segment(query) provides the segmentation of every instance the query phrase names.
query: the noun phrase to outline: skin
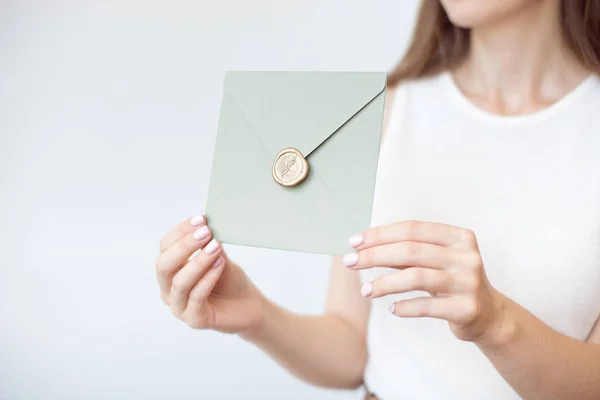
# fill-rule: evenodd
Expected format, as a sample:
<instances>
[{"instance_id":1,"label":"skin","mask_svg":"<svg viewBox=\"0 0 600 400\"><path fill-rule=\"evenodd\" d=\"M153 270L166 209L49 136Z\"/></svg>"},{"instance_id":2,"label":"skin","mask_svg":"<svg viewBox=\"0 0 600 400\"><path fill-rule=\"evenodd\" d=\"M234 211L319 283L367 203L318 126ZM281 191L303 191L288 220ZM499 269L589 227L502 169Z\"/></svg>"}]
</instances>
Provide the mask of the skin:
<instances>
[{"instance_id":1,"label":"skin","mask_svg":"<svg viewBox=\"0 0 600 400\"><path fill-rule=\"evenodd\" d=\"M370 229L350 239L357 252L334 260L331 272L330 289L325 313L320 316L296 315L267 300L245 275L241 267L229 259L217 241L210 245L211 235L198 239L193 236L196 231L206 232L206 217L195 217L182 222L161 240L161 252L156 264L161 297L176 316L194 329L209 329L236 334L259 347L297 377L316 385L334 388L355 388L361 385L367 357L365 337L371 299L416 290L428 291L431 296L400 301L391 305L390 311L399 318L443 318L457 339L472 342L486 355L505 380L525 399L600 399L600 328L597 323L586 343L557 333L519 305L496 290L486 276L475 232L463 227L416 221L403 221ZM465 63L452 72L456 83L471 101L489 112L504 115L527 114L544 108L561 98L589 75L562 42L558 17L558 1L554 0L441 0L453 24L472 29L472 51ZM384 264L397 270L361 287L357 271Z\"/></svg>"}]
</instances>

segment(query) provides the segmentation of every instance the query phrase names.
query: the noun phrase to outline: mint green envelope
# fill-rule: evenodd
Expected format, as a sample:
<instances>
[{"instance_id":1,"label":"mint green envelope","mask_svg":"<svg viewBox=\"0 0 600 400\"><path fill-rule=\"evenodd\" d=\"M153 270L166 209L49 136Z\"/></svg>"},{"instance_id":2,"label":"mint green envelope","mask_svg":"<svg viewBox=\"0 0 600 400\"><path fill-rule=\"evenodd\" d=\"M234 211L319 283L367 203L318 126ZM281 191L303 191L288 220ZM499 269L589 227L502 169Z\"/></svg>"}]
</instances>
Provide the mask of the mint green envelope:
<instances>
[{"instance_id":1,"label":"mint green envelope","mask_svg":"<svg viewBox=\"0 0 600 400\"><path fill-rule=\"evenodd\" d=\"M374 72L236 72L226 72L220 118L206 210L210 225L215 237L224 243L333 255L341 255L351 250L347 242L348 238L370 227L375 182L382 126L387 73ZM278 184L273 177L274 159L281 150L290 147L298 149L308 163L308 177L294 188Z\"/></svg>"}]
</instances>

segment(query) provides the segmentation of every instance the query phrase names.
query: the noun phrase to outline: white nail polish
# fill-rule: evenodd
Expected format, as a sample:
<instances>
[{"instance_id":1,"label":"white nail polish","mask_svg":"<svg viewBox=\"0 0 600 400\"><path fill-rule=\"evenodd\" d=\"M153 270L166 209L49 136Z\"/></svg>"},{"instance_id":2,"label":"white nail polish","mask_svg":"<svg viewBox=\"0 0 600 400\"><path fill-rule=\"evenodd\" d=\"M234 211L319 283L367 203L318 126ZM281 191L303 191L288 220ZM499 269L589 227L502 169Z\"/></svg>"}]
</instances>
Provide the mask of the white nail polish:
<instances>
[{"instance_id":1,"label":"white nail polish","mask_svg":"<svg viewBox=\"0 0 600 400\"><path fill-rule=\"evenodd\" d=\"M372 285L369 283L367 283L363 285L361 289L361 294L363 297L367 297L371 295L372 293Z\"/></svg>"},{"instance_id":2,"label":"white nail polish","mask_svg":"<svg viewBox=\"0 0 600 400\"><path fill-rule=\"evenodd\" d=\"M364 236L361 234L357 234L359 235L355 235L349 238L348 242L351 247L355 248L363 244L364 240Z\"/></svg>"},{"instance_id":3,"label":"white nail polish","mask_svg":"<svg viewBox=\"0 0 600 400\"><path fill-rule=\"evenodd\" d=\"M358 260L358 254L356 253L350 253L343 256L343 262L345 266L350 267L351 267L357 264Z\"/></svg>"},{"instance_id":4,"label":"white nail polish","mask_svg":"<svg viewBox=\"0 0 600 400\"><path fill-rule=\"evenodd\" d=\"M201 240L207 238L210 234L209 228L206 226L202 226L193 233L193 235L194 239L199 240Z\"/></svg>"},{"instance_id":5,"label":"white nail polish","mask_svg":"<svg viewBox=\"0 0 600 400\"><path fill-rule=\"evenodd\" d=\"M211 268L216 269L220 267L224 263L224 259L221 255L212 265Z\"/></svg>"},{"instance_id":6,"label":"white nail polish","mask_svg":"<svg viewBox=\"0 0 600 400\"><path fill-rule=\"evenodd\" d=\"M195 216L190 219L190 224L193 226L198 226L202 224L205 220L205 219L203 215L197 215L199 216Z\"/></svg>"},{"instance_id":7,"label":"white nail polish","mask_svg":"<svg viewBox=\"0 0 600 400\"><path fill-rule=\"evenodd\" d=\"M208 254L212 254L216 252L218 250L219 246L219 242L218 242L214 239L208 243L204 249L204 251Z\"/></svg>"}]
</instances>

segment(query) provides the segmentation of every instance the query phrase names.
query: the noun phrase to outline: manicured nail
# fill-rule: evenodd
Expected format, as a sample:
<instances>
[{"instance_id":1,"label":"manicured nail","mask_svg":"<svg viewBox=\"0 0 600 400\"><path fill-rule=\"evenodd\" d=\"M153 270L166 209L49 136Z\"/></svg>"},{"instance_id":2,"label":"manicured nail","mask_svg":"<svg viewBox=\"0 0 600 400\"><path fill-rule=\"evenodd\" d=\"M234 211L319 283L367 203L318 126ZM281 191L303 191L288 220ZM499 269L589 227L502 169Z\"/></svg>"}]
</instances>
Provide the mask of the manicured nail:
<instances>
[{"instance_id":1,"label":"manicured nail","mask_svg":"<svg viewBox=\"0 0 600 400\"><path fill-rule=\"evenodd\" d=\"M198 226L202 224L205 220L205 219L203 215L197 215L199 216L195 216L190 219L190 224L193 226Z\"/></svg>"},{"instance_id":2,"label":"manicured nail","mask_svg":"<svg viewBox=\"0 0 600 400\"><path fill-rule=\"evenodd\" d=\"M361 289L361 295L365 297L367 297L371 295L372 293L372 287L371 283L366 283L368 284L364 284Z\"/></svg>"},{"instance_id":3,"label":"manicured nail","mask_svg":"<svg viewBox=\"0 0 600 400\"><path fill-rule=\"evenodd\" d=\"M354 266L357 264L358 260L358 254L356 253L350 253L343 256L343 262L345 266L350 267Z\"/></svg>"},{"instance_id":4,"label":"manicured nail","mask_svg":"<svg viewBox=\"0 0 600 400\"><path fill-rule=\"evenodd\" d=\"M204 251L208 254L212 254L216 252L218 250L219 246L219 243L215 238L208 243L204 249Z\"/></svg>"},{"instance_id":5,"label":"manicured nail","mask_svg":"<svg viewBox=\"0 0 600 400\"><path fill-rule=\"evenodd\" d=\"M363 244L364 240L364 236L361 234L357 234L359 235L355 235L349 238L348 242L351 247L355 248Z\"/></svg>"},{"instance_id":6,"label":"manicured nail","mask_svg":"<svg viewBox=\"0 0 600 400\"><path fill-rule=\"evenodd\" d=\"M206 226L202 226L193 233L193 235L194 239L199 240L201 240L207 238L210 234L209 228Z\"/></svg>"},{"instance_id":7,"label":"manicured nail","mask_svg":"<svg viewBox=\"0 0 600 400\"><path fill-rule=\"evenodd\" d=\"M216 269L220 267L224 262L224 258L222 256L218 256L220 257L212 264L211 268Z\"/></svg>"},{"instance_id":8,"label":"manicured nail","mask_svg":"<svg viewBox=\"0 0 600 400\"><path fill-rule=\"evenodd\" d=\"M395 309L395 303L391 303L393 304L390 304L389 308L388 308L391 313L394 313Z\"/></svg>"}]
</instances>

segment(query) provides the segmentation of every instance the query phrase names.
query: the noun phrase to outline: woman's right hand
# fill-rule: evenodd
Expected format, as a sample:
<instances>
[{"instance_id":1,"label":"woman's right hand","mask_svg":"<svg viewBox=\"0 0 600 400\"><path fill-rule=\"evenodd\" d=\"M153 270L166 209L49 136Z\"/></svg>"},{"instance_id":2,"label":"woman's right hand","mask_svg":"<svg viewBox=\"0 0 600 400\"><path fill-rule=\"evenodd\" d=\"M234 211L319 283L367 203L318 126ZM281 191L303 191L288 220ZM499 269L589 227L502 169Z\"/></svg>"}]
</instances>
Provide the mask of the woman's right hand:
<instances>
[{"instance_id":1,"label":"woman's right hand","mask_svg":"<svg viewBox=\"0 0 600 400\"><path fill-rule=\"evenodd\" d=\"M156 263L156 271L162 299L171 309L174 315L194 329L211 329L229 333L241 333L257 328L261 322L261 310L262 296L240 267L229 260L220 243L213 238L204 216L197 216L184 221L163 237L160 243L160 254Z\"/></svg>"}]
</instances>

